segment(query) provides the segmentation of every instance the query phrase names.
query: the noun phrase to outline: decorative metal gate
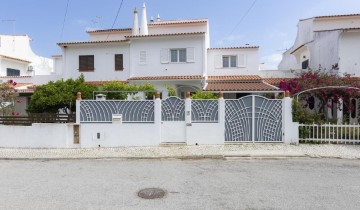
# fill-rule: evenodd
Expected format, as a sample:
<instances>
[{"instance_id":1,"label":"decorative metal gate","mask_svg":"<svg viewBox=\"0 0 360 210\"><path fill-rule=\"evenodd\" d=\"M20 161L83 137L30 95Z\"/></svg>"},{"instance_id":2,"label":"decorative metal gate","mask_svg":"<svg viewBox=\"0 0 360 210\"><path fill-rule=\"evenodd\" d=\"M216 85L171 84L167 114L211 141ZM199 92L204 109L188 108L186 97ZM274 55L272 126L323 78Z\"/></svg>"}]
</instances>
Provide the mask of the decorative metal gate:
<instances>
[{"instance_id":1,"label":"decorative metal gate","mask_svg":"<svg viewBox=\"0 0 360 210\"><path fill-rule=\"evenodd\" d=\"M235 100L225 100L225 142L282 142L282 100L276 99L268 99L261 96L251 95L253 96L248 96Z\"/></svg>"},{"instance_id":2,"label":"decorative metal gate","mask_svg":"<svg viewBox=\"0 0 360 210\"><path fill-rule=\"evenodd\" d=\"M162 105L161 116L162 117L161 128L162 142L167 143L184 143L186 140L186 134L185 111L185 101L177 97L170 97L162 101Z\"/></svg>"}]
</instances>

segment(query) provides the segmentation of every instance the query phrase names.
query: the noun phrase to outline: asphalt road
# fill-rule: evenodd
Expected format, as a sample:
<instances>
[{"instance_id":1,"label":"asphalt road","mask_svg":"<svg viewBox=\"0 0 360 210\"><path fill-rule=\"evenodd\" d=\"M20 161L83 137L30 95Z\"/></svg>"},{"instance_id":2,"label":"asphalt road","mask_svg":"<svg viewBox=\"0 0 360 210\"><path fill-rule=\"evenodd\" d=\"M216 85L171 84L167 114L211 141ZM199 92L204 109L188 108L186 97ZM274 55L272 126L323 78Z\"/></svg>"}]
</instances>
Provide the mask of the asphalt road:
<instances>
[{"instance_id":1,"label":"asphalt road","mask_svg":"<svg viewBox=\"0 0 360 210\"><path fill-rule=\"evenodd\" d=\"M36 160L0 160L0 209L157 209L294 209L360 209L360 160L322 159L289 159L287 160L52 160L48 161ZM164 188L167 192L164 198L155 200L146 200L138 197L137 193L141 188L155 187Z\"/></svg>"}]
</instances>

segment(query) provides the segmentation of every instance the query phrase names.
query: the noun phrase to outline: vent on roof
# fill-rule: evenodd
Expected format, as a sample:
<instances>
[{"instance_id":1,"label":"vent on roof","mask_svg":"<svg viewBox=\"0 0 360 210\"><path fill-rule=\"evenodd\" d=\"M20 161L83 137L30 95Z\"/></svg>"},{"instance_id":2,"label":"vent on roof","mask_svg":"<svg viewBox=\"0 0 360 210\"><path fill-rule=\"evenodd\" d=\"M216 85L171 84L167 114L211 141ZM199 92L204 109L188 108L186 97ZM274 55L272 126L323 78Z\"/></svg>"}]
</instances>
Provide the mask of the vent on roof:
<instances>
[{"instance_id":1,"label":"vent on roof","mask_svg":"<svg viewBox=\"0 0 360 210\"><path fill-rule=\"evenodd\" d=\"M29 65L27 70L29 71L33 71L34 70L33 66Z\"/></svg>"}]
</instances>

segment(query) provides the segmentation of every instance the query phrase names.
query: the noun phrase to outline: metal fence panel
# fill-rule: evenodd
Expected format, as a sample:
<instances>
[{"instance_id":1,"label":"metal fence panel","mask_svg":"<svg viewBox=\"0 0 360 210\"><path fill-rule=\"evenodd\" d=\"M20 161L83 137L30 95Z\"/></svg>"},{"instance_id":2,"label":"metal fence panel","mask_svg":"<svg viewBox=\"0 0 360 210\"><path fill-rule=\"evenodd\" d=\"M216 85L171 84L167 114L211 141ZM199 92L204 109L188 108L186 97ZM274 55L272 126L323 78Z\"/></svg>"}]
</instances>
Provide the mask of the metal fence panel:
<instances>
[{"instance_id":1,"label":"metal fence panel","mask_svg":"<svg viewBox=\"0 0 360 210\"><path fill-rule=\"evenodd\" d=\"M192 100L191 102L192 118L191 118L193 123L201 123L201 122L205 123L209 122L210 123L218 122L219 105L219 101L217 100Z\"/></svg>"},{"instance_id":2,"label":"metal fence panel","mask_svg":"<svg viewBox=\"0 0 360 210\"><path fill-rule=\"evenodd\" d=\"M162 101L162 121L185 121L185 101L177 97L170 97Z\"/></svg>"},{"instance_id":3,"label":"metal fence panel","mask_svg":"<svg viewBox=\"0 0 360 210\"><path fill-rule=\"evenodd\" d=\"M112 122L112 114L122 114L122 121L126 123L127 122L154 122L154 101L114 101L110 100L102 101L88 100L90 101L80 101L80 122Z\"/></svg>"}]
</instances>

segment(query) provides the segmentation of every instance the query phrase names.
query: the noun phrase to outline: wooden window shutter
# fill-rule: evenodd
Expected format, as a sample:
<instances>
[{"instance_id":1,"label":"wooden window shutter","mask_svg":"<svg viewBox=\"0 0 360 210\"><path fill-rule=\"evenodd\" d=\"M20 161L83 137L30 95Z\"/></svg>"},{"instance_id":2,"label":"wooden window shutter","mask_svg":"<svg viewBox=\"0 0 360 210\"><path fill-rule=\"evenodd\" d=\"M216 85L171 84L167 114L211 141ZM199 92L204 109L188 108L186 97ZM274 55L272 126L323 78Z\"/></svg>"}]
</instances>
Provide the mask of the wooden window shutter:
<instances>
[{"instance_id":1,"label":"wooden window shutter","mask_svg":"<svg viewBox=\"0 0 360 210\"><path fill-rule=\"evenodd\" d=\"M94 70L94 55L80 55L79 58L79 70Z\"/></svg>"},{"instance_id":2,"label":"wooden window shutter","mask_svg":"<svg viewBox=\"0 0 360 210\"><path fill-rule=\"evenodd\" d=\"M186 48L186 61L189 62L195 62L195 48L193 47L189 48Z\"/></svg>"},{"instance_id":3,"label":"wooden window shutter","mask_svg":"<svg viewBox=\"0 0 360 210\"><path fill-rule=\"evenodd\" d=\"M160 53L160 57L161 63L169 63L169 49L161 49Z\"/></svg>"},{"instance_id":4,"label":"wooden window shutter","mask_svg":"<svg viewBox=\"0 0 360 210\"><path fill-rule=\"evenodd\" d=\"M145 51L140 51L139 65L140 64L142 64L143 65L147 63L147 52Z\"/></svg>"},{"instance_id":5,"label":"wooden window shutter","mask_svg":"<svg viewBox=\"0 0 360 210\"><path fill-rule=\"evenodd\" d=\"M222 56L220 55L216 55L214 56L214 60L215 64L214 62L215 68L222 68L223 67L222 62Z\"/></svg>"},{"instance_id":6,"label":"wooden window shutter","mask_svg":"<svg viewBox=\"0 0 360 210\"><path fill-rule=\"evenodd\" d=\"M238 61L237 66L240 67L246 67L246 55L244 54L238 54L237 57Z\"/></svg>"},{"instance_id":7,"label":"wooden window shutter","mask_svg":"<svg viewBox=\"0 0 360 210\"><path fill-rule=\"evenodd\" d=\"M115 54L115 70L120 71L122 71L124 69L123 66L123 54Z\"/></svg>"}]
</instances>

